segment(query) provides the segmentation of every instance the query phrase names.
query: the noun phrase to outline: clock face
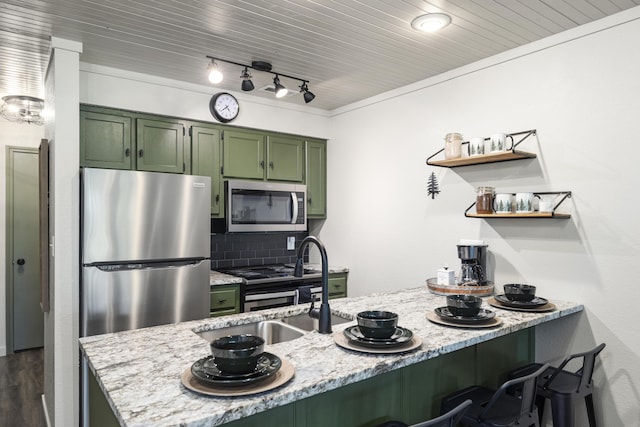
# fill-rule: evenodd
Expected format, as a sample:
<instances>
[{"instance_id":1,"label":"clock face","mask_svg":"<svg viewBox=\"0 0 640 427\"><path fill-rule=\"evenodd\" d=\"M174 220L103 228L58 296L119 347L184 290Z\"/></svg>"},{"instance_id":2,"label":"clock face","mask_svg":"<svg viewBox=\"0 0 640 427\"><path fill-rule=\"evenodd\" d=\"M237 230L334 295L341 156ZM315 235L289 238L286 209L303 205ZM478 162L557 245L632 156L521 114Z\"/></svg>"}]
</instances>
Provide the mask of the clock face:
<instances>
[{"instance_id":1,"label":"clock face","mask_svg":"<svg viewBox=\"0 0 640 427\"><path fill-rule=\"evenodd\" d=\"M223 92L214 95L211 99L210 104L210 110L212 114L218 121L226 123L232 121L238 116L239 110L239 104L236 98L232 95L228 93Z\"/></svg>"}]
</instances>

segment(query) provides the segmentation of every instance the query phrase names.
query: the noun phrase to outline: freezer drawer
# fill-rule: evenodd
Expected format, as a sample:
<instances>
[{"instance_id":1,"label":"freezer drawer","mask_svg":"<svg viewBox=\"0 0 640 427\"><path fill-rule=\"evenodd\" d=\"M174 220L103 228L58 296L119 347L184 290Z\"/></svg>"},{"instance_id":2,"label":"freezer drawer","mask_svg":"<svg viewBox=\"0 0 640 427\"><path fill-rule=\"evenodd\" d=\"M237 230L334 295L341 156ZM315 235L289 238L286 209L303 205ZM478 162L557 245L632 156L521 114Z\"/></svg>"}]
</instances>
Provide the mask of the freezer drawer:
<instances>
[{"instance_id":1,"label":"freezer drawer","mask_svg":"<svg viewBox=\"0 0 640 427\"><path fill-rule=\"evenodd\" d=\"M81 336L87 336L206 318L209 314L209 278L210 264L208 259L193 265L174 267L148 268L106 271L93 267L83 267L81 298Z\"/></svg>"}]
</instances>

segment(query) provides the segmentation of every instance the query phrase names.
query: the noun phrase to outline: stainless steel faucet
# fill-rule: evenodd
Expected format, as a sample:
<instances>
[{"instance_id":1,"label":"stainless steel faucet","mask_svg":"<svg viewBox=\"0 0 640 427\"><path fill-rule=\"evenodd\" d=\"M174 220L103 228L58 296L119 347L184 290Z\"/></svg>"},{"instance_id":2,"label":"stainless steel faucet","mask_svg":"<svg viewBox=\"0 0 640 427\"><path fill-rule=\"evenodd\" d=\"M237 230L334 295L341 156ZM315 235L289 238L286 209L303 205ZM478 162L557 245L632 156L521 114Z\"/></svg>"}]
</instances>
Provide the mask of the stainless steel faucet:
<instances>
[{"instance_id":1,"label":"stainless steel faucet","mask_svg":"<svg viewBox=\"0 0 640 427\"><path fill-rule=\"evenodd\" d=\"M304 262L303 257L306 246L310 243L314 243L318 248L320 252L322 261L322 301L319 309L315 308L313 299L309 312L309 316L319 321L318 332L328 334L332 332L330 307L328 301L328 265L327 254L324 246L320 240L314 236L309 236L302 240L297 253L297 259L294 271L294 276L299 277L303 277L304 268L303 266Z\"/></svg>"}]
</instances>

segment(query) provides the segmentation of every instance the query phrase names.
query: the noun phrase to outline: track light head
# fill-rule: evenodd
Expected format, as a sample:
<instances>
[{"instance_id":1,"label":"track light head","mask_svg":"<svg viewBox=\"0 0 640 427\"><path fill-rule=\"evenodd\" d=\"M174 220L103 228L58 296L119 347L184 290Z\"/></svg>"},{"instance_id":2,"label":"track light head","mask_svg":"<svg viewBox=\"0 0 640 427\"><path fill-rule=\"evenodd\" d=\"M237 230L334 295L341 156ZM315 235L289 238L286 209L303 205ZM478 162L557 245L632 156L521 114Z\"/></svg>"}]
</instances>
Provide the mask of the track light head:
<instances>
[{"instance_id":1,"label":"track light head","mask_svg":"<svg viewBox=\"0 0 640 427\"><path fill-rule=\"evenodd\" d=\"M251 91L254 89L254 85L251 80L252 76L248 70L248 67L245 67L240 77L243 79L241 86L242 91Z\"/></svg>"},{"instance_id":2,"label":"track light head","mask_svg":"<svg viewBox=\"0 0 640 427\"><path fill-rule=\"evenodd\" d=\"M306 80L304 81L302 85L300 87L300 92L303 93L303 97L305 101L305 103L309 103L310 102L315 98L315 94L309 91Z\"/></svg>"},{"instance_id":3,"label":"track light head","mask_svg":"<svg viewBox=\"0 0 640 427\"><path fill-rule=\"evenodd\" d=\"M288 90L281 84L279 80L279 77L276 73L276 76L273 81L274 83L275 90L275 94L276 98L281 98L285 96L288 92Z\"/></svg>"},{"instance_id":4,"label":"track light head","mask_svg":"<svg viewBox=\"0 0 640 427\"><path fill-rule=\"evenodd\" d=\"M208 78L211 83L216 84L220 83L223 79L223 75L219 68L217 63L212 58L212 60L208 67L207 68L208 74Z\"/></svg>"}]
</instances>

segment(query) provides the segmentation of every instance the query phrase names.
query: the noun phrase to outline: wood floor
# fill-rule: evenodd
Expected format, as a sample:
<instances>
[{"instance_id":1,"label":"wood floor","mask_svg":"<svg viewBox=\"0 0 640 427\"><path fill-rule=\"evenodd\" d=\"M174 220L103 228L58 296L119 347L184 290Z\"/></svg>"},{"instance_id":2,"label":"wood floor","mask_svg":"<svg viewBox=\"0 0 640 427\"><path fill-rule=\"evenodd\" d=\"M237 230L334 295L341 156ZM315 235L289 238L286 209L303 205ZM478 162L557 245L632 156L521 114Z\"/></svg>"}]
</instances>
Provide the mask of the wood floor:
<instances>
[{"instance_id":1,"label":"wood floor","mask_svg":"<svg viewBox=\"0 0 640 427\"><path fill-rule=\"evenodd\" d=\"M0 427L47 427L42 406L44 360L43 359L43 348L17 352L0 358Z\"/></svg>"}]
</instances>

